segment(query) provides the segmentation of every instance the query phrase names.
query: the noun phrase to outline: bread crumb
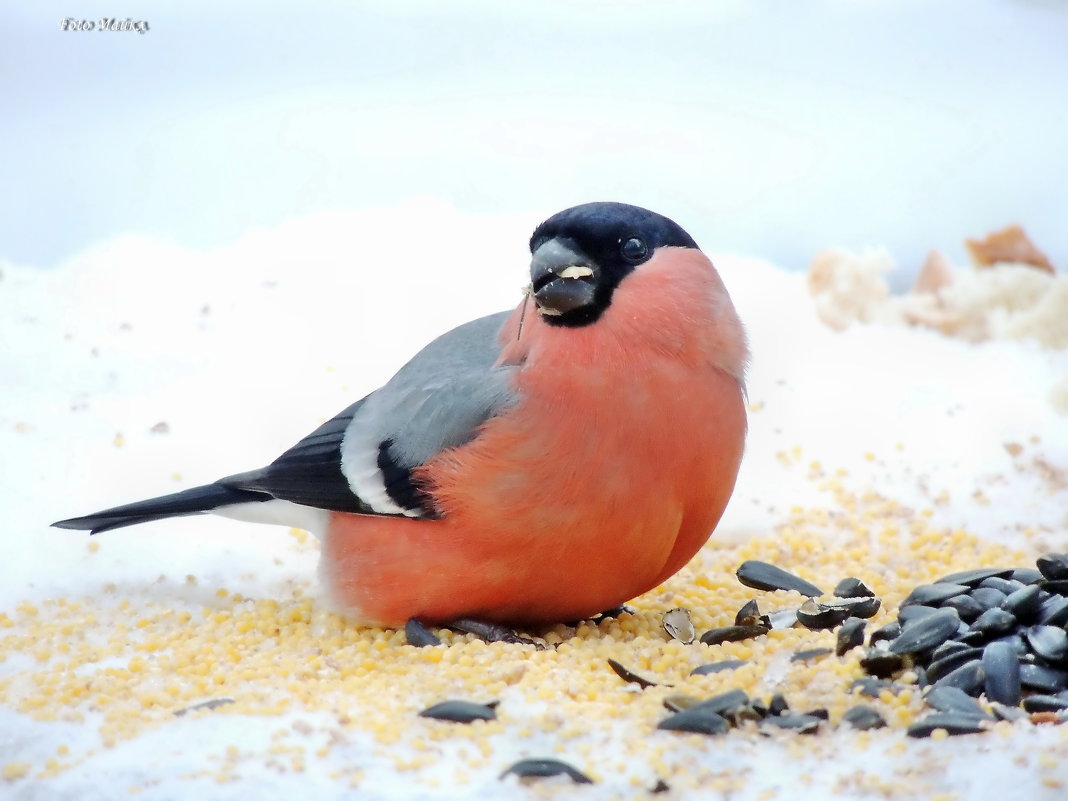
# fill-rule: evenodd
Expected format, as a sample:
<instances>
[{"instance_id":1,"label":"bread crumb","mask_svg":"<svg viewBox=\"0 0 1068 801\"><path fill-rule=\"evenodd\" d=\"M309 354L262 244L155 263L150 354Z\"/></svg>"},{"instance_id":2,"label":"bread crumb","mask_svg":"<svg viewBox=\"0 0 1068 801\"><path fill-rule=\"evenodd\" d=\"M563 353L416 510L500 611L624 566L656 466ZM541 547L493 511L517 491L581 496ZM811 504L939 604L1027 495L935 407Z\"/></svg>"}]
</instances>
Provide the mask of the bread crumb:
<instances>
[{"instance_id":1,"label":"bread crumb","mask_svg":"<svg viewBox=\"0 0 1068 801\"><path fill-rule=\"evenodd\" d=\"M1003 263L1026 264L1052 274L1056 271L1045 254L1038 249L1019 225L1011 225L1003 229L991 233L981 239L965 239L965 245L977 267L987 267Z\"/></svg>"}]
</instances>

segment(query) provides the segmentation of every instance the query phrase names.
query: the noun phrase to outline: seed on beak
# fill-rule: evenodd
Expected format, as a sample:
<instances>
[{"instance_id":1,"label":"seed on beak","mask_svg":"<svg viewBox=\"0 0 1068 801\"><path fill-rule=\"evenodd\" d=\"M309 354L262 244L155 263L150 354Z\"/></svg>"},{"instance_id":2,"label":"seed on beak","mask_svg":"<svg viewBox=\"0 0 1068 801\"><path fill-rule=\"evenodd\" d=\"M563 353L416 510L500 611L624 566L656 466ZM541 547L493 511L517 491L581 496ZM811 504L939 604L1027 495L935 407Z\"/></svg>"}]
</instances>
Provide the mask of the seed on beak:
<instances>
[{"instance_id":1,"label":"seed on beak","mask_svg":"<svg viewBox=\"0 0 1068 801\"><path fill-rule=\"evenodd\" d=\"M583 265L571 265L556 274L560 278L571 279L575 279L592 276L594 275L594 271L589 266Z\"/></svg>"}]
</instances>

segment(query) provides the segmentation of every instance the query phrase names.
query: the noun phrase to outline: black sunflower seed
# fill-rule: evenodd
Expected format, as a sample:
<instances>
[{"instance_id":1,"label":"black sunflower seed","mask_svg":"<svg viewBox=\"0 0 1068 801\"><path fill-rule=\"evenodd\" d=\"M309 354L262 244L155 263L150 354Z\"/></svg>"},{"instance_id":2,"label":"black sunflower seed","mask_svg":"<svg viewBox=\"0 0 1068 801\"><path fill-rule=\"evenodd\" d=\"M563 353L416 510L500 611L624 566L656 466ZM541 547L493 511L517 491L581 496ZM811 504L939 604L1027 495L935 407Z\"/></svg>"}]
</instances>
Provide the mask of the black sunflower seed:
<instances>
[{"instance_id":1,"label":"black sunflower seed","mask_svg":"<svg viewBox=\"0 0 1068 801\"><path fill-rule=\"evenodd\" d=\"M878 642L892 640L900 635L902 628L902 624L897 621L893 621L870 633L869 645L874 645Z\"/></svg>"},{"instance_id":2,"label":"black sunflower seed","mask_svg":"<svg viewBox=\"0 0 1068 801\"><path fill-rule=\"evenodd\" d=\"M590 778L570 765L561 761L553 759L525 759L517 762L504 771L498 778L502 779L510 773L522 779L543 778L561 775L565 775L571 778L575 783L584 784L593 783Z\"/></svg>"},{"instance_id":3,"label":"black sunflower seed","mask_svg":"<svg viewBox=\"0 0 1068 801\"><path fill-rule=\"evenodd\" d=\"M898 622L904 626L918 619L932 615L938 612L938 607L918 605L912 605L899 609L898 616Z\"/></svg>"},{"instance_id":4,"label":"black sunflower seed","mask_svg":"<svg viewBox=\"0 0 1068 801\"><path fill-rule=\"evenodd\" d=\"M1018 581L1026 585L1036 583L1042 579L1043 575L1039 570L1028 568L1018 568L1013 571L1009 578L1012 580Z\"/></svg>"},{"instance_id":5,"label":"black sunflower seed","mask_svg":"<svg viewBox=\"0 0 1068 801\"><path fill-rule=\"evenodd\" d=\"M989 700L1012 706L1018 705L1021 697L1020 663L1015 650L1008 642L994 642L985 647L982 658L982 665L985 676L984 681L985 693Z\"/></svg>"},{"instance_id":6,"label":"black sunflower seed","mask_svg":"<svg viewBox=\"0 0 1068 801\"><path fill-rule=\"evenodd\" d=\"M792 590L806 596L813 597L823 595L823 591L809 582L780 568L765 562L754 560L748 560L738 567L736 574L737 578L743 585L757 589L772 591L777 590Z\"/></svg>"},{"instance_id":7,"label":"black sunflower seed","mask_svg":"<svg viewBox=\"0 0 1068 801\"><path fill-rule=\"evenodd\" d=\"M711 710L702 708L698 705L679 712L659 722L657 728L663 730L686 732L712 735L727 733L730 728L728 721L721 715Z\"/></svg>"},{"instance_id":8,"label":"black sunflower seed","mask_svg":"<svg viewBox=\"0 0 1068 801\"><path fill-rule=\"evenodd\" d=\"M932 661L938 660L955 653L974 651L973 647L955 640L949 640L944 643L933 650L931 654Z\"/></svg>"},{"instance_id":9,"label":"black sunflower seed","mask_svg":"<svg viewBox=\"0 0 1068 801\"><path fill-rule=\"evenodd\" d=\"M892 682L882 679L867 676L854 680L850 686L850 690L857 690L860 694L870 698L878 698L884 689L895 693L900 690L900 687Z\"/></svg>"},{"instance_id":10,"label":"black sunflower seed","mask_svg":"<svg viewBox=\"0 0 1068 801\"><path fill-rule=\"evenodd\" d=\"M958 633L956 640L969 646L978 646L988 639L987 635L981 632L973 630L969 630L962 634Z\"/></svg>"},{"instance_id":11,"label":"black sunflower seed","mask_svg":"<svg viewBox=\"0 0 1068 801\"><path fill-rule=\"evenodd\" d=\"M782 715L789 710L789 705L785 697L782 693L775 693L769 700L767 707L767 714L772 715Z\"/></svg>"},{"instance_id":12,"label":"black sunflower seed","mask_svg":"<svg viewBox=\"0 0 1068 801\"><path fill-rule=\"evenodd\" d=\"M832 653L832 649L828 648L813 648L799 651L791 655L790 662L802 662L823 657Z\"/></svg>"},{"instance_id":13,"label":"black sunflower seed","mask_svg":"<svg viewBox=\"0 0 1068 801\"><path fill-rule=\"evenodd\" d=\"M658 686L656 682L651 681L633 672L614 659L609 658L607 661L612 670L622 679L627 682L636 684L643 689L654 686Z\"/></svg>"},{"instance_id":14,"label":"black sunflower seed","mask_svg":"<svg viewBox=\"0 0 1068 801\"><path fill-rule=\"evenodd\" d=\"M761 721L761 726L771 726L804 734L816 733L821 722L821 718L811 715L780 715L778 716L768 716Z\"/></svg>"},{"instance_id":15,"label":"black sunflower seed","mask_svg":"<svg viewBox=\"0 0 1068 801\"><path fill-rule=\"evenodd\" d=\"M983 732L987 726L982 719L973 716L948 713L933 713L909 726L906 732L908 736L917 738L928 737L937 729L943 729L950 735L957 735Z\"/></svg>"},{"instance_id":16,"label":"black sunflower seed","mask_svg":"<svg viewBox=\"0 0 1068 801\"><path fill-rule=\"evenodd\" d=\"M810 598L804 602L797 612L798 621L804 626L812 630L822 630L832 628L844 622L851 614L849 610L828 606L817 602Z\"/></svg>"},{"instance_id":17,"label":"black sunflower seed","mask_svg":"<svg viewBox=\"0 0 1068 801\"><path fill-rule=\"evenodd\" d=\"M928 681L935 682L951 673L958 668L967 663L981 658L983 652L978 648L964 646L965 650L951 653L929 663L926 669Z\"/></svg>"},{"instance_id":18,"label":"black sunflower seed","mask_svg":"<svg viewBox=\"0 0 1068 801\"><path fill-rule=\"evenodd\" d=\"M942 609L950 608L956 610L960 619L967 623L971 622L978 618L986 609L980 602L968 595L958 595L944 601L941 606Z\"/></svg>"},{"instance_id":19,"label":"black sunflower seed","mask_svg":"<svg viewBox=\"0 0 1068 801\"><path fill-rule=\"evenodd\" d=\"M1008 595L1025 585L1021 582L1011 579L995 577L991 577L980 582L978 589L993 589L999 591L1004 595Z\"/></svg>"},{"instance_id":20,"label":"black sunflower seed","mask_svg":"<svg viewBox=\"0 0 1068 801\"><path fill-rule=\"evenodd\" d=\"M1029 659L1026 658L1030 656L1030 650L1022 635L1017 632L994 639L990 643L999 642L1008 644L1016 654L1018 658L1022 660L1033 661L1033 656ZM980 647L986 647L985 645Z\"/></svg>"},{"instance_id":21,"label":"black sunflower seed","mask_svg":"<svg viewBox=\"0 0 1068 801\"><path fill-rule=\"evenodd\" d=\"M1051 580L1057 580L1068 579L1068 553L1060 553L1058 554L1047 554L1041 557L1036 560L1036 565L1038 569L1045 578Z\"/></svg>"},{"instance_id":22,"label":"black sunflower seed","mask_svg":"<svg viewBox=\"0 0 1068 801\"><path fill-rule=\"evenodd\" d=\"M953 573L938 579L936 583L953 583L971 586L976 586L986 579L993 577L1004 578L1012 574L1013 568L980 568Z\"/></svg>"},{"instance_id":23,"label":"black sunflower seed","mask_svg":"<svg viewBox=\"0 0 1068 801\"><path fill-rule=\"evenodd\" d=\"M736 614L734 623L736 626L751 625L764 625L761 621L761 615L757 601L754 599L750 599L740 608Z\"/></svg>"},{"instance_id":24,"label":"black sunflower seed","mask_svg":"<svg viewBox=\"0 0 1068 801\"><path fill-rule=\"evenodd\" d=\"M1007 634L1015 630L1018 624L1016 617L1010 612L996 607L987 610L971 623L970 629L986 637L991 638Z\"/></svg>"},{"instance_id":25,"label":"black sunflower seed","mask_svg":"<svg viewBox=\"0 0 1068 801\"><path fill-rule=\"evenodd\" d=\"M735 689L712 697L690 708L695 709L699 708L720 714L745 706L749 704L749 697L745 692L739 689Z\"/></svg>"},{"instance_id":26,"label":"black sunflower seed","mask_svg":"<svg viewBox=\"0 0 1068 801\"><path fill-rule=\"evenodd\" d=\"M1011 613L1021 622L1030 623L1036 616L1042 602L1040 586L1036 585L1029 585L1007 596L1000 604L1000 608Z\"/></svg>"},{"instance_id":27,"label":"black sunflower seed","mask_svg":"<svg viewBox=\"0 0 1068 801\"><path fill-rule=\"evenodd\" d=\"M1059 712L1068 708L1068 699L1058 696L1036 694L1023 699L1023 709L1030 713L1043 712Z\"/></svg>"},{"instance_id":28,"label":"black sunflower seed","mask_svg":"<svg viewBox=\"0 0 1068 801\"><path fill-rule=\"evenodd\" d=\"M719 628L710 629L701 636L700 642L707 645L714 645L729 642L740 641L766 635L770 629L764 626L728 626Z\"/></svg>"},{"instance_id":29,"label":"black sunflower seed","mask_svg":"<svg viewBox=\"0 0 1068 801\"><path fill-rule=\"evenodd\" d=\"M1064 627L1068 622L1068 597L1058 596L1053 596L1042 603L1037 616L1037 623L1044 625L1057 626Z\"/></svg>"},{"instance_id":30,"label":"black sunflower seed","mask_svg":"<svg viewBox=\"0 0 1068 801\"><path fill-rule=\"evenodd\" d=\"M862 619L855 617L851 617L844 622L837 632L835 652L837 656L842 656L853 648L863 644L866 622Z\"/></svg>"},{"instance_id":31,"label":"black sunflower seed","mask_svg":"<svg viewBox=\"0 0 1068 801\"><path fill-rule=\"evenodd\" d=\"M854 598L836 598L823 601L821 605L834 609L846 610L850 616L869 619L877 613L881 606L881 599L871 596L862 596Z\"/></svg>"},{"instance_id":32,"label":"black sunflower seed","mask_svg":"<svg viewBox=\"0 0 1068 801\"><path fill-rule=\"evenodd\" d=\"M174 711L174 716L180 717L192 712L203 710L213 710L219 707L233 703L235 703L235 699L228 697L221 697L204 701L179 710Z\"/></svg>"},{"instance_id":33,"label":"black sunflower seed","mask_svg":"<svg viewBox=\"0 0 1068 801\"><path fill-rule=\"evenodd\" d=\"M954 609L940 609L935 614L915 620L903 627L901 635L889 645L889 649L892 653L903 654L913 654L931 649L945 641L955 634L960 624L960 618Z\"/></svg>"},{"instance_id":34,"label":"black sunflower seed","mask_svg":"<svg viewBox=\"0 0 1068 801\"><path fill-rule=\"evenodd\" d=\"M858 578L853 577L849 577L841 580L836 586L832 595L841 598L875 597L875 593L869 588Z\"/></svg>"},{"instance_id":35,"label":"black sunflower seed","mask_svg":"<svg viewBox=\"0 0 1068 801\"><path fill-rule=\"evenodd\" d=\"M758 720L770 714L769 708L770 698L768 703L756 698L752 698L746 708L750 712L752 713L752 719Z\"/></svg>"},{"instance_id":36,"label":"black sunflower seed","mask_svg":"<svg viewBox=\"0 0 1068 801\"><path fill-rule=\"evenodd\" d=\"M1058 580L1050 580L1043 582L1039 585L1044 591L1060 596L1068 596L1068 580L1064 579Z\"/></svg>"},{"instance_id":37,"label":"black sunflower seed","mask_svg":"<svg viewBox=\"0 0 1068 801\"><path fill-rule=\"evenodd\" d=\"M408 644L417 647L436 646L441 644L441 640L428 629L422 622L415 618L410 618L405 625L405 633Z\"/></svg>"},{"instance_id":38,"label":"black sunflower seed","mask_svg":"<svg viewBox=\"0 0 1068 801\"><path fill-rule=\"evenodd\" d=\"M1063 628L1047 625L1038 625L1025 630L1024 635L1032 651L1038 656L1050 662L1062 662L1068 654L1068 633Z\"/></svg>"},{"instance_id":39,"label":"black sunflower seed","mask_svg":"<svg viewBox=\"0 0 1068 801\"><path fill-rule=\"evenodd\" d=\"M1064 690L1068 683L1068 672L1054 668L1036 664L1020 663L1020 676L1021 682L1024 687L1046 693L1054 693Z\"/></svg>"},{"instance_id":40,"label":"black sunflower seed","mask_svg":"<svg viewBox=\"0 0 1068 801\"><path fill-rule=\"evenodd\" d=\"M722 714L728 721L732 727L737 727L742 725L748 721L759 721L768 715L768 711L766 705L755 699L746 704L726 711Z\"/></svg>"},{"instance_id":41,"label":"black sunflower seed","mask_svg":"<svg viewBox=\"0 0 1068 801\"><path fill-rule=\"evenodd\" d=\"M936 687L949 686L958 688L969 694L977 693L984 683L984 675L980 659L975 659L962 665L939 679L932 684Z\"/></svg>"},{"instance_id":42,"label":"black sunflower seed","mask_svg":"<svg viewBox=\"0 0 1068 801\"><path fill-rule=\"evenodd\" d=\"M727 660L701 665L695 668L691 671L690 675L706 675L716 673L727 670L733 670L747 663L743 660L735 660Z\"/></svg>"},{"instance_id":43,"label":"black sunflower seed","mask_svg":"<svg viewBox=\"0 0 1068 801\"><path fill-rule=\"evenodd\" d=\"M990 705L993 712L998 719L1013 722L1029 717L1024 711L1017 706L1011 706L997 702L991 701Z\"/></svg>"},{"instance_id":44,"label":"black sunflower seed","mask_svg":"<svg viewBox=\"0 0 1068 801\"><path fill-rule=\"evenodd\" d=\"M869 706L861 704L853 707L845 712L841 718L841 722L848 725L857 730L864 731L882 728L886 726L886 721L876 710Z\"/></svg>"},{"instance_id":45,"label":"black sunflower seed","mask_svg":"<svg viewBox=\"0 0 1068 801\"><path fill-rule=\"evenodd\" d=\"M925 605L937 605L948 598L968 592L970 588L964 585L955 583L935 583L937 584L920 585L913 589L902 603L902 607L918 604Z\"/></svg>"},{"instance_id":46,"label":"black sunflower seed","mask_svg":"<svg viewBox=\"0 0 1068 801\"><path fill-rule=\"evenodd\" d=\"M939 712L973 716L974 717L988 717L976 700L960 689L955 687L945 686L947 687L935 687L926 694L925 699L928 705Z\"/></svg>"},{"instance_id":47,"label":"black sunflower seed","mask_svg":"<svg viewBox=\"0 0 1068 801\"><path fill-rule=\"evenodd\" d=\"M894 653L878 648L869 648L868 652L860 660L861 667L869 674L882 678L888 678L904 668L905 662L901 654Z\"/></svg>"},{"instance_id":48,"label":"black sunflower seed","mask_svg":"<svg viewBox=\"0 0 1068 801\"><path fill-rule=\"evenodd\" d=\"M672 712L679 712L697 705L701 703L701 700L692 696L677 693L665 696L662 702L663 706Z\"/></svg>"},{"instance_id":49,"label":"black sunflower seed","mask_svg":"<svg viewBox=\"0 0 1068 801\"><path fill-rule=\"evenodd\" d=\"M1016 590L1011 590L1008 594L990 587L979 587L971 591L970 596L982 609L982 611L1001 606L1007 595Z\"/></svg>"},{"instance_id":50,"label":"black sunflower seed","mask_svg":"<svg viewBox=\"0 0 1068 801\"><path fill-rule=\"evenodd\" d=\"M419 712L419 716L423 717L460 723L468 723L478 720L492 720L496 718L495 708L498 703L480 704L462 700L448 700L434 705Z\"/></svg>"}]
</instances>

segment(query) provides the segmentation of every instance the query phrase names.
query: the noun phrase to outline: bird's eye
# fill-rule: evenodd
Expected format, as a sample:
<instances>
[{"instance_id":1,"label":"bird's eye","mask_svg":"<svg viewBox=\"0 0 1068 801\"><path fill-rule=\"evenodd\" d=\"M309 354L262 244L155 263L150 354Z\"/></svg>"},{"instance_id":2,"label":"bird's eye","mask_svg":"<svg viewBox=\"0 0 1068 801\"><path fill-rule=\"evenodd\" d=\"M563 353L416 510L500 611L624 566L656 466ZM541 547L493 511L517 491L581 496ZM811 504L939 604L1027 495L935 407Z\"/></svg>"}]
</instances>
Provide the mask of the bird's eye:
<instances>
[{"instance_id":1,"label":"bird's eye","mask_svg":"<svg viewBox=\"0 0 1068 801\"><path fill-rule=\"evenodd\" d=\"M637 263L645 259L648 253L648 248L644 241L638 238L630 238L623 242L620 248L620 252L623 258L629 262L633 263Z\"/></svg>"}]
</instances>

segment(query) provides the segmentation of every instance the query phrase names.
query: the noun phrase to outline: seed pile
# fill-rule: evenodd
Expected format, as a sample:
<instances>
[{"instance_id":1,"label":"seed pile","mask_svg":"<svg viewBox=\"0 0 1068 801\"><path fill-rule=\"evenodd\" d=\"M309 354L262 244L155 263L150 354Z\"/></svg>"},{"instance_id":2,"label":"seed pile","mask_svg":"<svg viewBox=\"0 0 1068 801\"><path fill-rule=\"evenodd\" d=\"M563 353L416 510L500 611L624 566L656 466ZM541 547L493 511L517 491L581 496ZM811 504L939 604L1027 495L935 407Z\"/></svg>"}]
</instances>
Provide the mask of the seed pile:
<instances>
[{"instance_id":1,"label":"seed pile","mask_svg":"<svg viewBox=\"0 0 1068 801\"><path fill-rule=\"evenodd\" d=\"M928 718L913 725L908 732L920 737L934 725L952 734L979 731L983 721L1020 719L1019 704L1026 713L1057 713L1060 721L1068 717L1068 553L1046 555L1037 560L1037 568L984 568L952 573L932 583L916 587L903 601L896 620L871 634L871 644L861 664L871 673L885 678L911 670L919 686L933 688L932 694L953 690L970 697L986 696L991 713L972 703L961 701L951 709L941 709L942 715L955 715L954 719L932 717L945 725L938 725Z\"/></svg>"},{"instance_id":2,"label":"seed pile","mask_svg":"<svg viewBox=\"0 0 1068 801\"><path fill-rule=\"evenodd\" d=\"M1042 723L1068 721L1068 553L1042 555L1032 568L982 568L959 571L913 589L902 602L896 620L871 633L870 645L859 664L870 674L881 678L902 677L908 670L910 682L931 691L924 694L929 706L938 711L908 726L908 735L921 738L941 729L948 734L978 733L995 720L1017 721L1034 712ZM840 626L835 651L838 657L863 644L865 621L877 614L882 603L860 578L850 577L840 580L830 600L814 600L823 594L817 586L776 566L751 560L738 567L737 576L742 585L764 590L792 590L809 597L798 609L777 612L780 626L802 626L816 631ZM704 701L672 702L678 714L659 724L662 729L718 734L748 719L805 732L816 731L827 710L787 716L784 698L779 706L754 702L739 691ZM701 642L709 645L764 636L776 627L769 615L761 615L755 598L750 600L737 612L734 625L709 630L701 636ZM877 713L862 706L843 715L843 722L870 728L886 724ZM802 661L830 654L830 648L796 652L790 661ZM989 712L972 699L985 694ZM720 665L707 665L706 672L722 670Z\"/></svg>"}]
</instances>

